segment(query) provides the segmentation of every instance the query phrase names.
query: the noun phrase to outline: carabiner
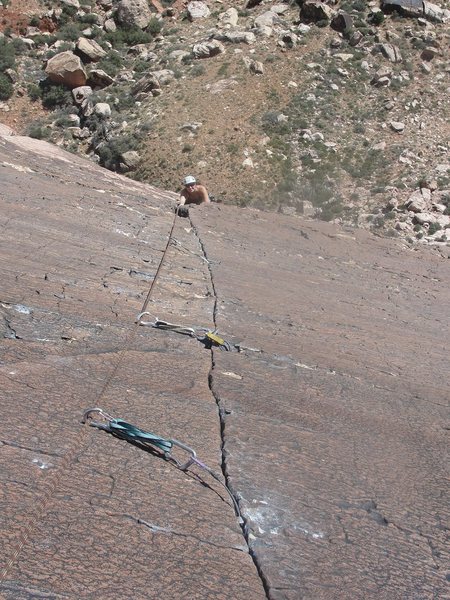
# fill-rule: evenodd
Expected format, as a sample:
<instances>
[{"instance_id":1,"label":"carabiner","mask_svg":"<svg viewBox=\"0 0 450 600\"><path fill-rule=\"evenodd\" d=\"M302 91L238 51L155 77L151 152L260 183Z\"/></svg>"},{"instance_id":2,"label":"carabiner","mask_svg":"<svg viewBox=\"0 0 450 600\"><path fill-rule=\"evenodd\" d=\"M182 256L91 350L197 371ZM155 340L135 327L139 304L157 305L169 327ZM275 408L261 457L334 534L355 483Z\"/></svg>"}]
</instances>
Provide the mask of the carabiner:
<instances>
[{"instance_id":1,"label":"carabiner","mask_svg":"<svg viewBox=\"0 0 450 600\"><path fill-rule=\"evenodd\" d=\"M179 447L187 452L191 455L187 462L183 464L176 459L167 452L167 458L171 458L177 465L180 470L185 471L189 468L192 464L197 463L197 456L195 450L184 444L175 439L171 439L172 444Z\"/></svg>"},{"instance_id":2,"label":"carabiner","mask_svg":"<svg viewBox=\"0 0 450 600\"><path fill-rule=\"evenodd\" d=\"M103 418L109 422L114 420L114 417L111 416L100 408L90 408L85 411L83 415L81 423L85 424L91 417L91 413L96 413L100 414Z\"/></svg>"},{"instance_id":3,"label":"carabiner","mask_svg":"<svg viewBox=\"0 0 450 600\"><path fill-rule=\"evenodd\" d=\"M149 325L153 326L154 324L154 322L146 321L142 321L142 317L145 315L153 316L150 312L146 311L139 313L136 318L135 323L137 323L140 325L145 326L149 326ZM158 320L156 317L156 321Z\"/></svg>"}]
</instances>

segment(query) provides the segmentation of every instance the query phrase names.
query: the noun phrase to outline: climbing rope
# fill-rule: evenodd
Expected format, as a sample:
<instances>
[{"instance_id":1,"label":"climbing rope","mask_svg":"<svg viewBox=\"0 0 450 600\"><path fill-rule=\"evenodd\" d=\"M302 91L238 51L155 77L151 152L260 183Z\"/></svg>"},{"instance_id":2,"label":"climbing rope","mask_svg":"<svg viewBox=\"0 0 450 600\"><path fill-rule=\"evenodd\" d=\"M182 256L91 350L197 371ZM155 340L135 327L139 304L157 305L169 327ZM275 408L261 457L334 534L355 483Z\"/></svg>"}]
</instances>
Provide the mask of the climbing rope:
<instances>
[{"instance_id":1,"label":"climbing rope","mask_svg":"<svg viewBox=\"0 0 450 600\"><path fill-rule=\"evenodd\" d=\"M224 488L231 498L235 512L241 525L243 521L238 504L232 493L219 475L204 463L198 459L195 450L183 443L175 439L167 439L141 429L121 419L114 418L100 408L93 408L85 410L82 419L83 424L87 423L91 426L105 431L119 438L132 443L138 444L146 448L157 449L162 452L164 459L169 461L176 465L181 471L186 471L194 464L207 472ZM188 460L182 463L172 455L174 445L190 454ZM106 422L91 421L93 413L95 413L102 417Z\"/></svg>"},{"instance_id":2,"label":"climbing rope","mask_svg":"<svg viewBox=\"0 0 450 600\"><path fill-rule=\"evenodd\" d=\"M7 561L5 566L0 576L0 584L5 580L10 570L16 561L23 548L29 539L32 532L45 513L50 502L54 496L63 474L74 461L77 451L84 441L88 431L85 427L80 429L68 450L64 456L58 469L52 474L47 486L42 495L40 501L34 511L31 511L25 525L20 533L19 541L13 549L11 557ZM140 322L138 319L125 339L123 346L119 354L116 362L111 372L105 381L99 393L96 398L96 404L102 398L116 375L122 362L126 352L130 346L131 342L136 335ZM170 246L177 217L179 212L177 207L172 221L166 245L163 251L158 267L147 294L141 309L141 314L145 314L161 270L164 263L169 246Z\"/></svg>"}]
</instances>

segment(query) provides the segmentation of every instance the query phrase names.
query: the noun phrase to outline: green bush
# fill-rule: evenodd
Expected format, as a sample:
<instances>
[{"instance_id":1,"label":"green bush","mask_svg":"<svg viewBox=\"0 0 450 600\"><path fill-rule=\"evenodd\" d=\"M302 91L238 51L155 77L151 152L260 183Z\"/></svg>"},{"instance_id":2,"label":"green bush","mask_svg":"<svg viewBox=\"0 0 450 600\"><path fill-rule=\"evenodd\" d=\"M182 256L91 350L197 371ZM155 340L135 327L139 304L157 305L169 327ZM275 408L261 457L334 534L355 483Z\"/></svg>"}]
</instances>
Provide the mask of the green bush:
<instances>
[{"instance_id":1,"label":"green bush","mask_svg":"<svg viewBox=\"0 0 450 600\"><path fill-rule=\"evenodd\" d=\"M13 85L7 76L2 73L0 73L0 100L8 100L12 95L14 90Z\"/></svg>"},{"instance_id":2,"label":"green bush","mask_svg":"<svg viewBox=\"0 0 450 600\"><path fill-rule=\"evenodd\" d=\"M366 7L366 2L363 0L354 0L352 3L352 10L359 12L361 12L365 11Z\"/></svg>"},{"instance_id":3,"label":"green bush","mask_svg":"<svg viewBox=\"0 0 450 600\"><path fill-rule=\"evenodd\" d=\"M28 95L30 99L34 102L42 98L42 89L36 84L29 84L27 88Z\"/></svg>"},{"instance_id":4,"label":"green bush","mask_svg":"<svg viewBox=\"0 0 450 600\"><path fill-rule=\"evenodd\" d=\"M385 20L385 16L383 12L379 11L374 13L370 16L370 23L376 26L377 26L381 25L384 21Z\"/></svg>"},{"instance_id":5,"label":"green bush","mask_svg":"<svg viewBox=\"0 0 450 600\"><path fill-rule=\"evenodd\" d=\"M56 107L66 106L72 103L72 98L70 93L64 85L57 85L46 82L42 87L42 103L44 107L48 109L52 109Z\"/></svg>"},{"instance_id":6,"label":"green bush","mask_svg":"<svg viewBox=\"0 0 450 600\"><path fill-rule=\"evenodd\" d=\"M80 22L84 24L92 25L97 24L98 20L98 15L94 13L88 13L79 17Z\"/></svg>"},{"instance_id":7,"label":"green bush","mask_svg":"<svg viewBox=\"0 0 450 600\"><path fill-rule=\"evenodd\" d=\"M200 64L195 64L192 68L190 72L191 76L196 77L203 75L206 71L204 65Z\"/></svg>"},{"instance_id":8,"label":"green bush","mask_svg":"<svg viewBox=\"0 0 450 600\"><path fill-rule=\"evenodd\" d=\"M49 132L47 128L38 123L34 123L29 126L27 133L29 137L36 139L45 139L49 137Z\"/></svg>"},{"instance_id":9,"label":"green bush","mask_svg":"<svg viewBox=\"0 0 450 600\"><path fill-rule=\"evenodd\" d=\"M68 23L60 28L58 32L58 39L63 40L75 42L80 37L81 33L81 28L76 24L72 23Z\"/></svg>"},{"instance_id":10,"label":"green bush","mask_svg":"<svg viewBox=\"0 0 450 600\"><path fill-rule=\"evenodd\" d=\"M159 34L162 28L162 25L160 21L156 18L152 18L149 23L146 29L146 31L152 35L153 36L155 36Z\"/></svg>"},{"instance_id":11,"label":"green bush","mask_svg":"<svg viewBox=\"0 0 450 600\"><path fill-rule=\"evenodd\" d=\"M128 135L126 136L121 136L107 142L105 142L96 148L96 152L100 158L101 165L110 170L117 171L121 161L121 154L130 150L136 150L139 141L132 135Z\"/></svg>"},{"instance_id":12,"label":"green bush","mask_svg":"<svg viewBox=\"0 0 450 600\"><path fill-rule=\"evenodd\" d=\"M145 44L151 42L153 37L152 33L145 32L137 27L131 27L127 28L118 28L116 31L107 33L105 37L107 41L109 41L114 48L121 48L124 46L134 46L138 44Z\"/></svg>"},{"instance_id":13,"label":"green bush","mask_svg":"<svg viewBox=\"0 0 450 600\"><path fill-rule=\"evenodd\" d=\"M5 38L0 40L0 72L4 72L7 68L14 68L15 64L15 52L14 45Z\"/></svg>"},{"instance_id":14,"label":"green bush","mask_svg":"<svg viewBox=\"0 0 450 600\"><path fill-rule=\"evenodd\" d=\"M26 51L27 51L27 47L26 45L21 38L14 38L11 42L13 46L15 54L15 56L22 54Z\"/></svg>"},{"instance_id":15,"label":"green bush","mask_svg":"<svg viewBox=\"0 0 450 600\"><path fill-rule=\"evenodd\" d=\"M116 50L111 50L108 54L97 63L97 68L104 70L106 73L112 77L114 77L118 74L121 69L123 65L123 59L120 54Z\"/></svg>"},{"instance_id":16,"label":"green bush","mask_svg":"<svg viewBox=\"0 0 450 600\"><path fill-rule=\"evenodd\" d=\"M432 235L438 231L441 230L441 225L438 224L440 223L430 223L428 231L428 235Z\"/></svg>"},{"instance_id":17,"label":"green bush","mask_svg":"<svg viewBox=\"0 0 450 600\"><path fill-rule=\"evenodd\" d=\"M62 115L62 116L55 120L55 122L54 122L57 127L64 128L68 127L73 125L73 122L69 119L68 115Z\"/></svg>"},{"instance_id":18,"label":"green bush","mask_svg":"<svg viewBox=\"0 0 450 600\"><path fill-rule=\"evenodd\" d=\"M51 46L53 44L58 40L58 36L56 34L48 35L39 34L32 37L36 47L42 46L45 45Z\"/></svg>"},{"instance_id":19,"label":"green bush","mask_svg":"<svg viewBox=\"0 0 450 600\"><path fill-rule=\"evenodd\" d=\"M73 6L65 5L63 5L62 9L62 13L59 20L60 26L61 27L62 27L69 23L73 22L74 19L78 9Z\"/></svg>"}]
</instances>

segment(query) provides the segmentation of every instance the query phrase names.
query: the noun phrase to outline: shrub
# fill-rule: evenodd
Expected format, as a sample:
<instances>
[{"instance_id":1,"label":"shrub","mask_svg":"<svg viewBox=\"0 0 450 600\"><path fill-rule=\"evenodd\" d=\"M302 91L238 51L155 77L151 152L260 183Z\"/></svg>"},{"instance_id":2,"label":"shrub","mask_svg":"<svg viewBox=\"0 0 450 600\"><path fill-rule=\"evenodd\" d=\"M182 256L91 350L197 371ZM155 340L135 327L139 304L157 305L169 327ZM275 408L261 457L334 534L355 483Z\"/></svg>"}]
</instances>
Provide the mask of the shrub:
<instances>
[{"instance_id":1,"label":"shrub","mask_svg":"<svg viewBox=\"0 0 450 600\"><path fill-rule=\"evenodd\" d=\"M7 76L2 73L0 73L0 100L8 100L12 95L14 90L13 85Z\"/></svg>"},{"instance_id":2,"label":"shrub","mask_svg":"<svg viewBox=\"0 0 450 600\"><path fill-rule=\"evenodd\" d=\"M36 84L29 84L27 88L28 95L30 99L34 102L42 98L42 89Z\"/></svg>"},{"instance_id":3,"label":"shrub","mask_svg":"<svg viewBox=\"0 0 450 600\"><path fill-rule=\"evenodd\" d=\"M79 17L80 22L91 25L97 24L98 18L97 14L93 13L88 13Z\"/></svg>"},{"instance_id":4,"label":"shrub","mask_svg":"<svg viewBox=\"0 0 450 600\"><path fill-rule=\"evenodd\" d=\"M124 46L133 46L139 44L144 44L149 43L152 39L153 35L140 29L137 27L129 27L127 28L119 28L115 31L106 34L106 40L110 42L114 48L120 48Z\"/></svg>"},{"instance_id":5,"label":"shrub","mask_svg":"<svg viewBox=\"0 0 450 600\"><path fill-rule=\"evenodd\" d=\"M79 26L73 23L68 23L60 28L58 34L58 39L62 40L71 41L76 41L80 36L81 30Z\"/></svg>"},{"instance_id":6,"label":"shrub","mask_svg":"<svg viewBox=\"0 0 450 600\"><path fill-rule=\"evenodd\" d=\"M385 217L382 215L376 215L373 220L372 223L374 227L379 228L383 227L383 226L385 222Z\"/></svg>"},{"instance_id":7,"label":"shrub","mask_svg":"<svg viewBox=\"0 0 450 600\"><path fill-rule=\"evenodd\" d=\"M65 5L63 5L62 9L62 13L59 20L60 24L60 27L64 27L67 24L73 21L77 12L77 8L73 6Z\"/></svg>"},{"instance_id":8,"label":"shrub","mask_svg":"<svg viewBox=\"0 0 450 600\"><path fill-rule=\"evenodd\" d=\"M366 2L363 1L365 0L354 0L356 1L352 2L352 9L355 11L361 12L365 11L366 7Z\"/></svg>"},{"instance_id":9,"label":"shrub","mask_svg":"<svg viewBox=\"0 0 450 600\"><path fill-rule=\"evenodd\" d=\"M65 128L73 125L73 122L69 119L68 115L64 115L55 120L55 125L58 127Z\"/></svg>"},{"instance_id":10,"label":"shrub","mask_svg":"<svg viewBox=\"0 0 450 600\"><path fill-rule=\"evenodd\" d=\"M112 50L103 58L97 63L97 67L103 70L112 77L115 77L123 66L123 59L118 51Z\"/></svg>"},{"instance_id":11,"label":"shrub","mask_svg":"<svg viewBox=\"0 0 450 600\"><path fill-rule=\"evenodd\" d=\"M44 107L48 109L52 109L58 106L66 106L72 103L72 98L70 92L66 89L64 85L56 85L45 82L42 87L42 103Z\"/></svg>"},{"instance_id":12,"label":"shrub","mask_svg":"<svg viewBox=\"0 0 450 600\"><path fill-rule=\"evenodd\" d=\"M23 53L27 50L27 46L26 45L21 38L14 38L11 42L16 56L19 55Z\"/></svg>"},{"instance_id":13,"label":"shrub","mask_svg":"<svg viewBox=\"0 0 450 600\"><path fill-rule=\"evenodd\" d=\"M33 36L33 40L35 44L36 48L37 47L45 45L51 46L53 44L58 40L58 36L55 34L50 35L46 35L40 34L41 35L37 35Z\"/></svg>"},{"instance_id":14,"label":"shrub","mask_svg":"<svg viewBox=\"0 0 450 600\"><path fill-rule=\"evenodd\" d=\"M0 39L0 72L4 72L7 68L14 68L15 64L15 50L13 44L4 38L5 39Z\"/></svg>"},{"instance_id":15,"label":"shrub","mask_svg":"<svg viewBox=\"0 0 450 600\"><path fill-rule=\"evenodd\" d=\"M195 64L192 68L190 73L193 77L197 77L202 75L206 72L204 66L200 64Z\"/></svg>"},{"instance_id":16,"label":"shrub","mask_svg":"<svg viewBox=\"0 0 450 600\"><path fill-rule=\"evenodd\" d=\"M35 139L45 139L49 137L49 133L47 128L38 123L32 123L28 129L28 136Z\"/></svg>"},{"instance_id":17,"label":"shrub","mask_svg":"<svg viewBox=\"0 0 450 600\"><path fill-rule=\"evenodd\" d=\"M370 23L376 26L377 26L381 25L384 21L385 20L385 16L383 12L379 11L374 13L370 16Z\"/></svg>"},{"instance_id":18,"label":"shrub","mask_svg":"<svg viewBox=\"0 0 450 600\"><path fill-rule=\"evenodd\" d=\"M146 31L152 35L153 36L155 36L161 32L162 26L161 22L156 18L152 18L149 23L146 29Z\"/></svg>"},{"instance_id":19,"label":"shrub","mask_svg":"<svg viewBox=\"0 0 450 600\"><path fill-rule=\"evenodd\" d=\"M440 227L439 223L430 223L428 231L429 236L430 235L432 235L438 231L441 230L441 225Z\"/></svg>"},{"instance_id":20,"label":"shrub","mask_svg":"<svg viewBox=\"0 0 450 600\"><path fill-rule=\"evenodd\" d=\"M135 150L137 146L137 139L132 135L128 135L124 136L120 136L102 144L95 149L100 158L100 164L110 170L118 170L121 160L121 154L129 150Z\"/></svg>"},{"instance_id":21,"label":"shrub","mask_svg":"<svg viewBox=\"0 0 450 600\"><path fill-rule=\"evenodd\" d=\"M224 62L220 67L217 72L217 76L221 77L226 75L230 64L229 62Z\"/></svg>"}]
</instances>

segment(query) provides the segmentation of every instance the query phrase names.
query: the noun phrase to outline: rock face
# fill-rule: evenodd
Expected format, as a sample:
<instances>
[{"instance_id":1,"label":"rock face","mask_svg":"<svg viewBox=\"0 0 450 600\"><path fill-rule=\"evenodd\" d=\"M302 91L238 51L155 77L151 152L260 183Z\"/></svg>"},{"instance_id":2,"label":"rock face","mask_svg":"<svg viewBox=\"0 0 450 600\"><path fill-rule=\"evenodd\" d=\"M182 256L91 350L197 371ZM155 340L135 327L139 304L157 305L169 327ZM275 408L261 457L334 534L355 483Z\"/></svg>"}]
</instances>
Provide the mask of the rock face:
<instances>
[{"instance_id":1,"label":"rock face","mask_svg":"<svg viewBox=\"0 0 450 600\"><path fill-rule=\"evenodd\" d=\"M7 600L29 596L77 599L82 595L115 599L160 597L170 591L171 598L232 598L238 600L360 598L375 599L446 596L446 511L445 452L448 344L443 307L449 306L449 272L443 257L427 248L407 251L399 241L378 239L363 231L340 229L329 224L219 205L190 208L189 220L175 221L174 237L144 317L213 329L241 352L207 350L195 338L136 324L168 240L176 196L104 170L44 142L12 135L0 126L2 290L1 294L2 382L0 535L6 542L0 568L6 568L0 592ZM245 525L242 531L225 488L197 465L184 472L163 457L80 423L83 411L95 405L165 439L177 439L194 449L238 501ZM173 452L180 462L188 459L180 447Z\"/></svg>"}]
</instances>

